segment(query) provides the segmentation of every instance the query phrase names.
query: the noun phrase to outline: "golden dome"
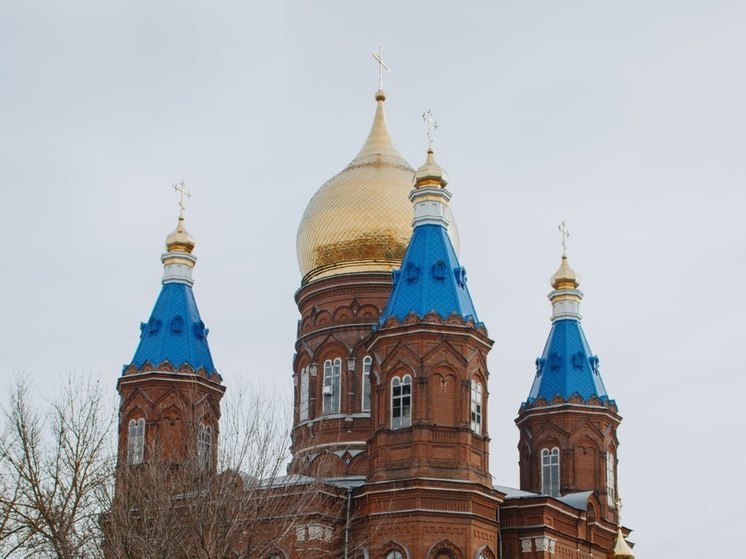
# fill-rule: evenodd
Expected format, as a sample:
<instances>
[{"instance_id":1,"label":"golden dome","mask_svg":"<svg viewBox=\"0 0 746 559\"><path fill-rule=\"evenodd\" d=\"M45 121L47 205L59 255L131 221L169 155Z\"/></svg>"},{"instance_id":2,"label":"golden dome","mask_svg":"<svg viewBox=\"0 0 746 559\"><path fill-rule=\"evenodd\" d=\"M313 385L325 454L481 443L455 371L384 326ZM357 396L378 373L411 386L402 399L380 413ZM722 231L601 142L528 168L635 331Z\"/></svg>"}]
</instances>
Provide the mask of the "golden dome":
<instances>
[{"instance_id":1,"label":"golden dome","mask_svg":"<svg viewBox=\"0 0 746 559\"><path fill-rule=\"evenodd\" d=\"M297 253L303 284L316 279L340 274L358 272L389 272L400 265L412 233L413 209L408 197L413 185L414 171L393 144L387 126L384 109L385 93L379 90L376 94L377 107L373 123L367 139L360 151L349 165L320 188L308 203L297 232ZM453 218L449 215L449 231L456 251L458 247L458 234Z\"/></svg>"},{"instance_id":2,"label":"golden dome","mask_svg":"<svg viewBox=\"0 0 746 559\"><path fill-rule=\"evenodd\" d=\"M428 148L426 162L415 172L415 187L418 188L430 186L445 188L448 182L448 178L445 172L434 159L434 153L432 148Z\"/></svg>"},{"instance_id":3,"label":"golden dome","mask_svg":"<svg viewBox=\"0 0 746 559\"><path fill-rule=\"evenodd\" d=\"M564 289L576 289L580 283L579 275L569 266L566 255L563 254L560 267L556 273L551 278L550 284L555 290Z\"/></svg>"},{"instance_id":4,"label":"golden dome","mask_svg":"<svg viewBox=\"0 0 746 559\"><path fill-rule=\"evenodd\" d=\"M168 235L166 239L166 247L168 252L180 252L191 253L195 245L195 241L187 231L184 226L184 220L183 216L180 216L175 230Z\"/></svg>"},{"instance_id":5,"label":"golden dome","mask_svg":"<svg viewBox=\"0 0 746 559\"><path fill-rule=\"evenodd\" d=\"M625 539L622 532L621 525L618 529L615 540L614 547L610 556L611 559L636 559L632 549Z\"/></svg>"}]
</instances>

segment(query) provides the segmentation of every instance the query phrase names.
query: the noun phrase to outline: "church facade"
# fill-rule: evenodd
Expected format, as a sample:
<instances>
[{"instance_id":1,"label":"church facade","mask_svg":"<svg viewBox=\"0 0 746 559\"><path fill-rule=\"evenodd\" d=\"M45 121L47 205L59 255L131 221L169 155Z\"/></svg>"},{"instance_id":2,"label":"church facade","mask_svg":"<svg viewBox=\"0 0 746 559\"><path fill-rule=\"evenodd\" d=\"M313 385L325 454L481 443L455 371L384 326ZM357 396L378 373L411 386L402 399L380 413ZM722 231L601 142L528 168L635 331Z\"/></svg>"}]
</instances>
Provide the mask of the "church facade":
<instances>
[{"instance_id":1,"label":"church facade","mask_svg":"<svg viewBox=\"0 0 746 559\"><path fill-rule=\"evenodd\" d=\"M303 557L406 559L514 559L634 557L620 521L617 482L619 412L602 383L598 357L592 354L581 325L579 280L564 254L551 283L552 327L527 397L518 411L520 488L495 485L489 469L488 354L493 343L469 293L466 271L458 257L458 232L449 205L448 179L430 147L420 168L413 169L392 143L385 117L386 93L377 91L374 122L362 149L347 167L324 184L310 200L298 229L297 248L302 281L295 297L300 313L293 362L292 458L281 484L260 489L269 494L281 487L309 487L325 496L291 523L278 507L244 537L272 539L271 547L256 546L258 556L237 544L232 556L262 559L293 559ZM167 237L162 289L149 320L141 325L140 345L120 378L119 465L134 470L159 459L174 465L196 460L207 476L215 476L221 400L226 388L214 365L192 289L193 240L186 231L182 214L175 231Z\"/></svg>"}]
</instances>

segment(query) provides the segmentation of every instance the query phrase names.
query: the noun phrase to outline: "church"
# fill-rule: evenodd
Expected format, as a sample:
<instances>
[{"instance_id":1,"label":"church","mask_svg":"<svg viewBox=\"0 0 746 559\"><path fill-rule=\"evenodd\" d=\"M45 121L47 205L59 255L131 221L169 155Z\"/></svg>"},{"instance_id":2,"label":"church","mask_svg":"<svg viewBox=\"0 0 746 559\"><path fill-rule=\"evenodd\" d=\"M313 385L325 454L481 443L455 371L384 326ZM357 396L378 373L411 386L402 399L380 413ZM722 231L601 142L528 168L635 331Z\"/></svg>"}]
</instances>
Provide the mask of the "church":
<instances>
[{"instance_id":1,"label":"church","mask_svg":"<svg viewBox=\"0 0 746 559\"><path fill-rule=\"evenodd\" d=\"M526 401L516 402L520 488L502 486L490 475L488 398L490 394L489 352L493 343L467 285L486 278L469 278L459 255L458 229L448 204L452 194L446 173L438 164L432 143L417 170L404 159L390 137L385 114L386 94L378 90L371 130L353 161L324 184L309 201L297 233L297 252L301 281L295 296L299 314L293 361L292 458L283 479L260 490L271 494L280 487L311 487L323 497L318 510L295 514L276 509L240 537L272 542L249 551L237 544L232 556L256 559L337 558L402 559L466 559L633 558L628 529L621 524L617 479L619 410L603 384L598 357L592 353L581 324L579 279L563 250L549 291L551 329L532 378L513 379L526 384ZM200 317L193 290L194 240L187 231L182 210L175 230L167 237L162 287L149 319L141 325L140 343L117 383L119 399L119 469L137 469L158 459L173 465L195 460L210 475L215 475L221 400L226 389L208 347L208 330ZM198 418L194 429L187 429L186 407ZM547 262L548 276L557 263ZM193 444L179 444L186 436Z\"/></svg>"}]
</instances>

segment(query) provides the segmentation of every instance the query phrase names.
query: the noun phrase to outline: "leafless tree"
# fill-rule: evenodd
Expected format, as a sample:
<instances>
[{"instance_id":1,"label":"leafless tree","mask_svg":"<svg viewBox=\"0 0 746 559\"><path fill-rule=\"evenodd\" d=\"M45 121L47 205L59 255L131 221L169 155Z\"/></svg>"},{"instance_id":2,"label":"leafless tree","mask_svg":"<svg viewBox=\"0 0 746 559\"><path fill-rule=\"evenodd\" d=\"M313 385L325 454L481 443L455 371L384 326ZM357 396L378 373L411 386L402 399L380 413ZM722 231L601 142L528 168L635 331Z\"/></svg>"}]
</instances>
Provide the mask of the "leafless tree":
<instances>
[{"instance_id":1,"label":"leafless tree","mask_svg":"<svg viewBox=\"0 0 746 559\"><path fill-rule=\"evenodd\" d=\"M300 537L305 538L304 548L318 557L344 558L344 539L339 527L344 525L348 495L344 489L310 477L284 475L289 456L290 406L264 391L233 388L223 401L219 444L210 465L199 459L196 452L197 414L188 419L182 447L195 450L188 459L176 463L166 460L154 446L145 454L150 458L136 466L117 461L117 447L114 434L115 406L104 398L98 382L72 375L67 378L58 397L49 403L35 401L26 382L14 382L0 415L0 558L111 559L234 559L241 557L266 557L278 549L288 550ZM366 541L356 537L348 545L349 557L355 557Z\"/></svg>"},{"instance_id":2,"label":"leafless tree","mask_svg":"<svg viewBox=\"0 0 746 559\"><path fill-rule=\"evenodd\" d=\"M23 381L15 382L3 407L3 431L0 440L0 461L2 484L2 550L6 557L25 557L69 559L101 557L98 498L98 490L111 476L110 435L114 413L104 402L100 386L89 378L69 374L58 397L41 412L32 404L28 384Z\"/></svg>"},{"instance_id":3,"label":"leafless tree","mask_svg":"<svg viewBox=\"0 0 746 559\"><path fill-rule=\"evenodd\" d=\"M175 464L160 456L157 448L148 448L149 460L137 465L120 464L117 470L116 487L109 488L107 512L104 517L106 556L111 559L189 558L200 559L233 559L244 556L263 557L282 545L299 523L321 510L323 501L330 497L316 479L284 475L289 455L289 407L276 397L265 395L263 391L234 387L223 400L219 445L214 457L216 464L206 464L192 451L191 458ZM183 410L187 425L179 448L191 449L195 447L199 410ZM186 402L199 400L186 397Z\"/></svg>"}]
</instances>

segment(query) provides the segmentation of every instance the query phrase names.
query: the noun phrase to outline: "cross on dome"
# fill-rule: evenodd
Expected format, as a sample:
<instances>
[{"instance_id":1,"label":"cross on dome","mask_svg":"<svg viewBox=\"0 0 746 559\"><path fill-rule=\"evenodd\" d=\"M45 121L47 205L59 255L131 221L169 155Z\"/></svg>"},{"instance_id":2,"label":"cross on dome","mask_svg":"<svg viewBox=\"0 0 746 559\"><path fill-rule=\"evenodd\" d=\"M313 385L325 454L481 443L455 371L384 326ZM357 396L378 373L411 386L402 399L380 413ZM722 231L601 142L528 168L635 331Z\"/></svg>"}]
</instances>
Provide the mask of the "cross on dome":
<instances>
[{"instance_id":1,"label":"cross on dome","mask_svg":"<svg viewBox=\"0 0 746 559\"><path fill-rule=\"evenodd\" d=\"M173 186L174 190L179 194L179 220L184 218L185 203L184 196L191 198L191 193L188 189L184 181L183 180L178 183L174 183Z\"/></svg>"},{"instance_id":2,"label":"cross on dome","mask_svg":"<svg viewBox=\"0 0 746 559\"><path fill-rule=\"evenodd\" d=\"M427 132L428 144L428 151L432 151L433 137L433 132L438 129L438 125L434 118L431 108L426 111L422 113L422 117L428 128Z\"/></svg>"},{"instance_id":3,"label":"cross on dome","mask_svg":"<svg viewBox=\"0 0 746 559\"><path fill-rule=\"evenodd\" d=\"M383 48L382 44L379 44L378 52L373 52L372 55L374 59L375 59L379 66L379 84L378 88L381 92L383 89L383 75L384 69L386 72L390 71L389 67L384 63L383 58Z\"/></svg>"},{"instance_id":4,"label":"cross on dome","mask_svg":"<svg viewBox=\"0 0 746 559\"><path fill-rule=\"evenodd\" d=\"M567 240L570 236L570 232L566 225L564 221L558 226L558 230L561 236L562 256L566 256Z\"/></svg>"}]
</instances>

